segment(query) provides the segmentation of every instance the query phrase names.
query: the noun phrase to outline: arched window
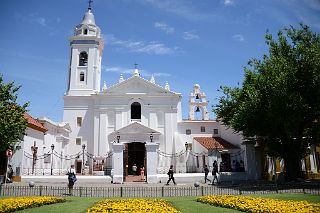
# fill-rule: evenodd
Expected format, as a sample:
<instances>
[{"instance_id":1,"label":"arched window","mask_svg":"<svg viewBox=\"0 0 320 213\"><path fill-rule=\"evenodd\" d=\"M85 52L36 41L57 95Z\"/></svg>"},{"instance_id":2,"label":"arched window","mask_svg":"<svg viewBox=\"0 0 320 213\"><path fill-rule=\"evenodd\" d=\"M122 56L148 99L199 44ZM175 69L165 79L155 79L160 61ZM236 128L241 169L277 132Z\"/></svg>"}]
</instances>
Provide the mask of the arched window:
<instances>
[{"instance_id":1,"label":"arched window","mask_svg":"<svg viewBox=\"0 0 320 213\"><path fill-rule=\"evenodd\" d=\"M81 52L79 56L79 66L87 66L88 58L88 54L85 52Z\"/></svg>"},{"instance_id":2,"label":"arched window","mask_svg":"<svg viewBox=\"0 0 320 213\"><path fill-rule=\"evenodd\" d=\"M141 107L140 103L136 102L135 102L131 104L131 119L141 119Z\"/></svg>"},{"instance_id":3,"label":"arched window","mask_svg":"<svg viewBox=\"0 0 320 213\"><path fill-rule=\"evenodd\" d=\"M88 29L84 29L84 35L87 35L88 33Z\"/></svg>"},{"instance_id":4,"label":"arched window","mask_svg":"<svg viewBox=\"0 0 320 213\"><path fill-rule=\"evenodd\" d=\"M85 77L83 72L81 72L80 75L80 82L81 82L85 81Z\"/></svg>"}]
</instances>

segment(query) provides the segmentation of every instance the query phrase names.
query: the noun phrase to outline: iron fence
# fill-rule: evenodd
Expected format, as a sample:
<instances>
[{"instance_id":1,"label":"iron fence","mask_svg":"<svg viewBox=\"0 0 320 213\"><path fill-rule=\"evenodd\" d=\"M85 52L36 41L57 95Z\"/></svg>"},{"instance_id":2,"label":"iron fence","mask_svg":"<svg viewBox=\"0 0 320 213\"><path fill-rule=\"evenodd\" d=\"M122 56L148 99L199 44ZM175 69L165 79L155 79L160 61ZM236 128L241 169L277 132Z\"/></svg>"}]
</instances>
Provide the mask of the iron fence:
<instances>
[{"instance_id":1,"label":"iron fence","mask_svg":"<svg viewBox=\"0 0 320 213\"><path fill-rule=\"evenodd\" d=\"M138 187L134 186L100 187L74 187L72 194L73 196L84 197L104 197L108 198L115 197L133 198L144 197L171 197L217 195L226 195L224 194L237 195L262 194L289 193L294 193L315 194L320 195L320 187L300 186L286 187L275 185L265 185L267 186L251 187L247 187L213 186L201 186L197 187L191 186L160 186L154 187L150 186ZM23 186L0 185L0 196L15 196L13 197L21 196L69 196L69 191L68 187L46 186L33 186L35 187Z\"/></svg>"},{"instance_id":2,"label":"iron fence","mask_svg":"<svg viewBox=\"0 0 320 213\"><path fill-rule=\"evenodd\" d=\"M51 174L51 168L34 168L32 171L32 168L23 168L22 171L22 175L33 175L46 176L50 176ZM52 175L57 176L64 175L66 174L68 169L58 168L54 168L53 171Z\"/></svg>"}]
</instances>

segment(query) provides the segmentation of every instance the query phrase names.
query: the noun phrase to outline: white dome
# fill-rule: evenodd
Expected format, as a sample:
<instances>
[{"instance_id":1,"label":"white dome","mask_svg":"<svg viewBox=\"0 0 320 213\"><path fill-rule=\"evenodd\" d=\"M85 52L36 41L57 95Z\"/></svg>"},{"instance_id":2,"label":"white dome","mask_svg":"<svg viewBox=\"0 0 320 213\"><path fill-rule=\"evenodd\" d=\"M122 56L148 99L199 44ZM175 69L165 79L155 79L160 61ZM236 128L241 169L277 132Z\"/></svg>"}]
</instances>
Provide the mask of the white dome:
<instances>
[{"instance_id":1,"label":"white dome","mask_svg":"<svg viewBox=\"0 0 320 213\"><path fill-rule=\"evenodd\" d=\"M90 9L85 13L85 14L83 18L83 20L81 24L86 25L96 25L95 22L94 16Z\"/></svg>"}]
</instances>

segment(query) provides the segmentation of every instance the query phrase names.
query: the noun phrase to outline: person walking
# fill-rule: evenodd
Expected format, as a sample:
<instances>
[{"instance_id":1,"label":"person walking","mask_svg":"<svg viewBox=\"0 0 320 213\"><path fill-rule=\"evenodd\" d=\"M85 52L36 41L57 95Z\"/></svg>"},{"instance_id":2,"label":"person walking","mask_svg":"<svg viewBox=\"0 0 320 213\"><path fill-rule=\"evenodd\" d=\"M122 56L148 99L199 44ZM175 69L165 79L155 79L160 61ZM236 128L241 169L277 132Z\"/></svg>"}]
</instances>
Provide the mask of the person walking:
<instances>
[{"instance_id":1,"label":"person walking","mask_svg":"<svg viewBox=\"0 0 320 213\"><path fill-rule=\"evenodd\" d=\"M176 184L176 182L175 182L173 174L174 174L173 167L173 165L171 165L169 170L167 174L168 174L169 178L166 184L167 185L169 185L169 182L172 180L175 186Z\"/></svg>"},{"instance_id":2,"label":"person walking","mask_svg":"<svg viewBox=\"0 0 320 213\"><path fill-rule=\"evenodd\" d=\"M141 180L144 180L145 178L144 172L144 168L143 164L140 168L140 172Z\"/></svg>"},{"instance_id":3,"label":"person walking","mask_svg":"<svg viewBox=\"0 0 320 213\"><path fill-rule=\"evenodd\" d=\"M13 175L13 170L11 165L9 163L7 170L7 174L6 178L5 183L12 183Z\"/></svg>"},{"instance_id":4,"label":"person walking","mask_svg":"<svg viewBox=\"0 0 320 213\"><path fill-rule=\"evenodd\" d=\"M133 164L132 168L132 172L135 177L137 171L137 167L136 164Z\"/></svg>"},{"instance_id":5,"label":"person walking","mask_svg":"<svg viewBox=\"0 0 320 213\"><path fill-rule=\"evenodd\" d=\"M68 177L68 181L69 195L72 195L73 189L73 187L76 181L77 181L76 174L74 167L74 165L71 165L70 169L68 169L68 174L67 172Z\"/></svg>"},{"instance_id":6,"label":"person walking","mask_svg":"<svg viewBox=\"0 0 320 213\"><path fill-rule=\"evenodd\" d=\"M217 184L218 184L218 180L217 176L218 172L218 164L216 160L213 162L212 176L213 175L212 185L214 185L215 181L215 179Z\"/></svg>"},{"instance_id":7,"label":"person walking","mask_svg":"<svg viewBox=\"0 0 320 213\"><path fill-rule=\"evenodd\" d=\"M207 165L204 166L205 180L205 184L207 180L210 182L212 181L209 179L208 178L209 170L207 166Z\"/></svg>"}]
</instances>

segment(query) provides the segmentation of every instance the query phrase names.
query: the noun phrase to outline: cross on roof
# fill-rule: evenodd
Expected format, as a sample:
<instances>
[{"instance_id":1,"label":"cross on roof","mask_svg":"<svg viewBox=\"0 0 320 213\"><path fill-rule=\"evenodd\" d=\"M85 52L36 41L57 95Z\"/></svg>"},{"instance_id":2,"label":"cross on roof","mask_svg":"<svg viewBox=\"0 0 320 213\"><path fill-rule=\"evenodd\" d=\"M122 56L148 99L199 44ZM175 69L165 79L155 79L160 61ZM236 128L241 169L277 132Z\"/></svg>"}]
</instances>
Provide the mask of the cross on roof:
<instances>
[{"instance_id":1,"label":"cross on roof","mask_svg":"<svg viewBox=\"0 0 320 213\"><path fill-rule=\"evenodd\" d=\"M94 0L89 0L88 2L89 6L88 4L88 9L92 10L91 9L91 5L93 1Z\"/></svg>"}]
</instances>

